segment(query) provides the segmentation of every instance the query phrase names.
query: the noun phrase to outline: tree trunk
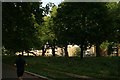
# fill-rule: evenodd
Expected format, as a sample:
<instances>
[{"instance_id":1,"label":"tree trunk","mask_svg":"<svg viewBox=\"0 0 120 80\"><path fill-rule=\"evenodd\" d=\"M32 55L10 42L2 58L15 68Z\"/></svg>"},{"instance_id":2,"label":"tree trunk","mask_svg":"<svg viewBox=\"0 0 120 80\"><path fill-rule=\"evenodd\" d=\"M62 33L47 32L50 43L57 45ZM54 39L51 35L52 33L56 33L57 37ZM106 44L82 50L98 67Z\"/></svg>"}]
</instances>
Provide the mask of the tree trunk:
<instances>
[{"instance_id":1,"label":"tree trunk","mask_svg":"<svg viewBox=\"0 0 120 80\"><path fill-rule=\"evenodd\" d=\"M22 52L22 57L24 54L22 50Z\"/></svg>"},{"instance_id":2,"label":"tree trunk","mask_svg":"<svg viewBox=\"0 0 120 80\"><path fill-rule=\"evenodd\" d=\"M42 50L42 56L46 56L45 55L46 50L43 45Z\"/></svg>"},{"instance_id":3,"label":"tree trunk","mask_svg":"<svg viewBox=\"0 0 120 80\"><path fill-rule=\"evenodd\" d=\"M118 46L116 51L116 53L117 51L116 56L119 56L118 51Z\"/></svg>"},{"instance_id":4,"label":"tree trunk","mask_svg":"<svg viewBox=\"0 0 120 80\"><path fill-rule=\"evenodd\" d=\"M85 36L85 32L86 31L82 30L83 35L81 37L82 41L81 42L80 49L81 47L81 54L80 55L81 59L83 59L83 55L84 47L84 42L86 38L85 39L86 34ZM86 11L85 13L83 9L82 17L82 21L81 19L82 23L81 21L83 27L86 27L86 21L85 17L86 15Z\"/></svg>"},{"instance_id":5,"label":"tree trunk","mask_svg":"<svg viewBox=\"0 0 120 80\"><path fill-rule=\"evenodd\" d=\"M64 48L65 53L65 57L66 57L70 56L68 54L67 48L67 45L65 45L65 50Z\"/></svg>"},{"instance_id":6,"label":"tree trunk","mask_svg":"<svg viewBox=\"0 0 120 80\"><path fill-rule=\"evenodd\" d=\"M27 56L29 56L29 53L27 53Z\"/></svg>"},{"instance_id":7,"label":"tree trunk","mask_svg":"<svg viewBox=\"0 0 120 80\"><path fill-rule=\"evenodd\" d=\"M52 48L52 53L54 57L55 55L55 45L53 45Z\"/></svg>"},{"instance_id":8,"label":"tree trunk","mask_svg":"<svg viewBox=\"0 0 120 80\"><path fill-rule=\"evenodd\" d=\"M100 44L98 42L96 45L96 57L100 57L101 56L100 53Z\"/></svg>"},{"instance_id":9,"label":"tree trunk","mask_svg":"<svg viewBox=\"0 0 120 80\"><path fill-rule=\"evenodd\" d=\"M83 44L80 45L81 51L80 56L82 60L83 57L83 50L84 52Z\"/></svg>"}]
</instances>

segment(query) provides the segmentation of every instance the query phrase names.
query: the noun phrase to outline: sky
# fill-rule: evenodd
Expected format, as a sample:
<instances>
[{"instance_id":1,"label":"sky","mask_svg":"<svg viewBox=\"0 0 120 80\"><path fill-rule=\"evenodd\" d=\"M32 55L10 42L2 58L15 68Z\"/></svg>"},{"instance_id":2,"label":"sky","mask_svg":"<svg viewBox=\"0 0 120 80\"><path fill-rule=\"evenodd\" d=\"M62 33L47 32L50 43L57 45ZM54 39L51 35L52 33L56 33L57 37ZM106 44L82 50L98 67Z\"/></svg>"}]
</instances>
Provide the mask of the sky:
<instances>
[{"instance_id":1,"label":"sky","mask_svg":"<svg viewBox=\"0 0 120 80\"><path fill-rule=\"evenodd\" d=\"M45 6L47 3L52 2L56 4L54 5L57 5L63 1L68 2L119 2L120 0L40 0L43 2L42 6Z\"/></svg>"},{"instance_id":2,"label":"sky","mask_svg":"<svg viewBox=\"0 0 120 80\"><path fill-rule=\"evenodd\" d=\"M52 2L56 4L54 5L57 5L63 1L64 0L42 0L40 1L44 3L41 5L45 6L47 3Z\"/></svg>"}]
</instances>

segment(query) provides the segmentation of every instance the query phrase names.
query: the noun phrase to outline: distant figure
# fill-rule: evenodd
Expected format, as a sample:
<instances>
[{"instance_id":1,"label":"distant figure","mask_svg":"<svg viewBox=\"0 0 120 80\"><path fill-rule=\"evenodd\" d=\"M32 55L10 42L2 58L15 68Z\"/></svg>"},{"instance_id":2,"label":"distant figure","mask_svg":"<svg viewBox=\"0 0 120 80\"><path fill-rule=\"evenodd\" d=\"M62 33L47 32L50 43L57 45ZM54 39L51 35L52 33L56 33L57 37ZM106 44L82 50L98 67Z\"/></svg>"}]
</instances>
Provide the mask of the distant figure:
<instances>
[{"instance_id":1,"label":"distant figure","mask_svg":"<svg viewBox=\"0 0 120 80\"><path fill-rule=\"evenodd\" d=\"M19 80L22 80L22 77L24 72L25 62L26 64L25 60L24 60L22 55L18 55L18 57L15 62L15 64L17 68L17 75Z\"/></svg>"}]
</instances>

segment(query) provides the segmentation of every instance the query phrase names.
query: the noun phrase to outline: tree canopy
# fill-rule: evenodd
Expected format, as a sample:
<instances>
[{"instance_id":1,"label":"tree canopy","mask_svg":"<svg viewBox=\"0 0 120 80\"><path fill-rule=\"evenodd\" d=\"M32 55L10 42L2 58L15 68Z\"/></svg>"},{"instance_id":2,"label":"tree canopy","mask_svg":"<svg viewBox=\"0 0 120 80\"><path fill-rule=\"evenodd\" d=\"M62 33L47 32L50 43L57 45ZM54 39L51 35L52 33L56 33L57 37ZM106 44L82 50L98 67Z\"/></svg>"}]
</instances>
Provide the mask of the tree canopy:
<instances>
[{"instance_id":1,"label":"tree canopy","mask_svg":"<svg viewBox=\"0 0 120 80\"><path fill-rule=\"evenodd\" d=\"M15 3L17 2L12 2L10 3L3 3L2 7L3 21L2 27L3 37L3 45L5 48L14 52L19 51L26 51L31 49L32 48L39 48L45 44L47 42L49 42L55 49L55 44L64 46L65 48L66 56L67 54L67 45L70 44L75 44L80 45L81 51L81 59L83 56L83 51L88 47L86 46L96 45L97 56L100 56L100 50L99 52L100 45L104 42L108 41L109 42L115 42L119 43L120 41L120 2L118 3L110 3L104 2L100 3L96 2L88 2L90 3L84 2L63 2L58 5L58 7L53 3L49 3L44 7L42 7L41 2L26 2L28 3L21 2Z\"/></svg>"},{"instance_id":2,"label":"tree canopy","mask_svg":"<svg viewBox=\"0 0 120 80\"><path fill-rule=\"evenodd\" d=\"M107 3L96 3L98 2L93 3L77 2L79 3L71 2L66 2L62 3L58 6L57 13L56 17L52 20L54 20L54 24L53 28L57 38L61 44L70 43L80 44L83 48L84 47L89 44L94 44L99 47L100 44L104 41L108 39L108 38L111 34L112 29L110 25L110 19L108 15L108 10L106 4ZM109 24L107 24L108 22ZM98 54L99 56L99 53Z\"/></svg>"},{"instance_id":3,"label":"tree canopy","mask_svg":"<svg viewBox=\"0 0 120 80\"><path fill-rule=\"evenodd\" d=\"M10 2L8 3L4 3L3 2L2 7L3 12L2 10L3 17L2 20L3 20L2 24L3 28L2 26L3 38L2 37L3 42L3 46L7 49L15 52L17 51L21 51L28 50L34 47L39 46L40 41L38 37L38 29L37 31L38 26L35 26L41 24L43 21L42 16L43 18L43 9L41 8L41 4L43 3L35 2L36 3L29 2L25 3L21 2L14 3L16 2Z\"/></svg>"}]
</instances>

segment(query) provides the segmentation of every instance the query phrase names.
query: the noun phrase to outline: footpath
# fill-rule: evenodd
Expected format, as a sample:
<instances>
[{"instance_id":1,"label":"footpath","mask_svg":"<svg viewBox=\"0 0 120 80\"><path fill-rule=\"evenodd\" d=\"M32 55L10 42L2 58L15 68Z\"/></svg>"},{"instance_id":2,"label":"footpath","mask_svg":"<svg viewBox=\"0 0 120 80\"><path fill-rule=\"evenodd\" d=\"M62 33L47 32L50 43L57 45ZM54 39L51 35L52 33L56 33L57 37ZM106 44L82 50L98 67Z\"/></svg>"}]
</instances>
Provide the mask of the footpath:
<instances>
[{"instance_id":1,"label":"footpath","mask_svg":"<svg viewBox=\"0 0 120 80\"><path fill-rule=\"evenodd\" d=\"M2 80L18 80L16 72L16 68L12 66L6 64L2 64ZM48 78L38 75L34 74L35 73L28 72L26 71L23 75L23 80L48 80Z\"/></svg>"}]
</instances>

